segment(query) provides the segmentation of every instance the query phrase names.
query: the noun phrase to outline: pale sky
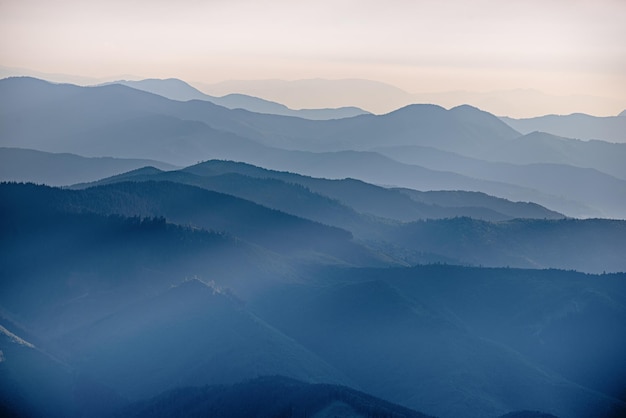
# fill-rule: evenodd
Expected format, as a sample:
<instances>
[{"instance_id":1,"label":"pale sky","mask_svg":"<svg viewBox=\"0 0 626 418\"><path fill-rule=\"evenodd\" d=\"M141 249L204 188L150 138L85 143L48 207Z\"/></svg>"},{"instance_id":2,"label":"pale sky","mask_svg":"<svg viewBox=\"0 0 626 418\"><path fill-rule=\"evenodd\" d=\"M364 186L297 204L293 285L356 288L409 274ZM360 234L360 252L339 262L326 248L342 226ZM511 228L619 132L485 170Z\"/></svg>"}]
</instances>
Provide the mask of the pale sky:
<instances>
[{"instance_id":1,"label":"pale sky","mask_svg":"<svg viewBox=\"0 0 626 418\"><path fill-rule=\"evenodd\" d=\"M284 0L191 0L171 1L151 0L99 1L77 0L0 0L0 66L32 69L41 72L108 78L130 74L145 78L180 78L186 81L212 83L230 79L251 79L360 78L386 82L413 93L461 90L482 92L503 89L535 89L558 95L585 94L626 100L626 0L451 0L390 0L384 1L328 0L306 1Z\"/></svg>"}]
</instances>

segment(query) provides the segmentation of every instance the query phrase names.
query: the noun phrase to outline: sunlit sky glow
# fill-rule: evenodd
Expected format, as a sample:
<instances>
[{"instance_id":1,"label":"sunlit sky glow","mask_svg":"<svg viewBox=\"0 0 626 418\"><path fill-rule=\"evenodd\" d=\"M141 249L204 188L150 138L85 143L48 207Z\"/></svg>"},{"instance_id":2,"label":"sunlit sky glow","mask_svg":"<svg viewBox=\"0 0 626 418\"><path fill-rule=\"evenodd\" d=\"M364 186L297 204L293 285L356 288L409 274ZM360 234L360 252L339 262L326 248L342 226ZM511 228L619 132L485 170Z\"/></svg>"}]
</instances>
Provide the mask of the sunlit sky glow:
<instances>
[{"instance_id":1,"label":"sunlit sky glow","mask_svg":"<svg viewBox=\"0 0 626 418\"><path fill-rule=\"evenodd\" d=\"M282 0L136 1L34 0L0 0L0 65L46 72L106 78L130 74L146 78L176 77L192 82L213 83L229 79L249 79L360 78L386 82L413 93L457 90L484 91L503 89L531 88L558 95L583 94L626 99L626 1L620 0L534 0L410 1L332 0L304 1Z\"/></svg>"}]
</instances>

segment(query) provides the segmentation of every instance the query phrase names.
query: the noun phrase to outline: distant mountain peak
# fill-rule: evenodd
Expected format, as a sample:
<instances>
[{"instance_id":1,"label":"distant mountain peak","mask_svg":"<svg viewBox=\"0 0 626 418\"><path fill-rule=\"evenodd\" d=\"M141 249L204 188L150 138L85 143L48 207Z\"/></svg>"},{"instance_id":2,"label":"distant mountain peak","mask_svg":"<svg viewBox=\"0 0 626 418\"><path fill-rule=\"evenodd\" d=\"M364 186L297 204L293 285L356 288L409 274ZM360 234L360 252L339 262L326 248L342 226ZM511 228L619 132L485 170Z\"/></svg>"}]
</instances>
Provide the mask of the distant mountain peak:
<instances>
[{"instance_id":1,"label":"distant mountain peak","mask_svg":"<svg viewBox=\"0 0 626 418\"><path fill-rule=\"evenodd\" d=\"M394 114L398 115L399 114L403 114L416 111L421 111L426 110L436 112L446 111L446 109L441 106L435 104L421 103L417 103L413 104L410 104L402 107L387 114Z\"/></svg>"},{"instance_id":2,"label":"distant mountain peak","mask_svg":"<svg viewBox=\"0 0 626 418\"><path fill-rule=\"evenodd\" d=\"M456 106L450 109L450 111L467 111L482 112L487 113L477 107L467 104L461 104L463 105Z\"/></svg>"}]
</instances>

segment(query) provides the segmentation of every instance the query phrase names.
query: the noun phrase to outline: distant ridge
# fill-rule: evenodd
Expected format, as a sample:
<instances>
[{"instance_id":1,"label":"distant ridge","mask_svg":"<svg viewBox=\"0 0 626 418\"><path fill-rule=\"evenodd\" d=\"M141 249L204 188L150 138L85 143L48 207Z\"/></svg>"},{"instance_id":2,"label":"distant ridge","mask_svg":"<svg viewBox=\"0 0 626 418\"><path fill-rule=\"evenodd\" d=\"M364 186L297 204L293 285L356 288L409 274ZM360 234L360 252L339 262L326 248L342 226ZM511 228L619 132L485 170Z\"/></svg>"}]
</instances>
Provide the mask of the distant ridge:
<instances>
[{"instance_id":1,"label":"distant ridge","mask_svg":"<svg viewBox=\"0 0 626 418\"><path fill-rule=\"evenodd\" d=\"M83 157L75 154L65 153L50 153L29 149L0 147L0 181L7 181L30 182L55 186L65 186L81 182L94 181L104 177L112 176L147 166L153 166L153 170L172 170L177 168L176 166L155 160L115 158L109 157Z\"/></svg>"},{"instance_id":2,"label":"distant ridge","mask_svg":"<svg viewBox=\"0 0 626 418\"><path fill-rule=\"evenodd\" d=\"M517 119L506 117L501 117L500 119L521 133L526 134L536 131L544 132L559 136L585 140L593 140L593 139L619 143L626 143L626 109L617 116L602 117L598 117L582 113L577 113L566 115L548 115L531 118Z\"/></svg>"},{"instance_id":3,"label":"distant ridge","mask_svg":"<svg viewBox=\"0 0 626 418\"><path fill-rule=\"evenodd\" d=\"M433 105L410 105L385 115L362 115L351 118L319 121L229 109L207 101L195 100L181 102L118 84L90 88L55 84L30 78L0 79L0 145L56 152L71 152L79 155L153 159L183 166L210 159L245 161L260 166L326 178L355 178L375 184L425 190L462 190L479 191L516 201L533 201L569 216L588 217L607 216L624 218L623 186L618 179L626 179L624 160L626 145L599 141L579 141L542 133L523 136L495 116L470 106L461 106L449 110ZM490 179L454 172L448 160L438 168L429 168L410 162L403 164L372 151L382 146L411 146L428 147L442 151L442 159L452 153L483 161L528 164L544 163L579 167L581 189L564 193L545 188L549 185L543 178L522 184L515 177ZM601 187L594 185L601 176L589 168L617 177ZM595 195L603 194L601 200L584 194L584 190L593 190ZM547 180L554 181L555 176L548 175ZM544 165L553 174L555 169Z\"/></svg>"},{"instance_id":4,"label":"distant ridge","mask_svg":"<svg viewBox=\"0 0 626 418\"><path fill-rule=\"evenodd\" d=\"M337 108L356 105L362 108L377 114L386 113L416 101L411 94L390 84L375 81L360 79L352 79L332 80L315 78L289 81L285 80L230 80L212 84L194 83L202 90L213 95L225 95L235 92L247 94L285 104L290 107L305 108L320 108L330 107Z\"/></svg>"},{"instance_id":5,"label":"distant ridge","mask_svg":"<svg viewBox=\"0 0 626 418\"><path fill-rule=\"evenodd\" d=\"M294 108L307 107L336 107L355 105L377 114L383 114L412 103L432 103L448 108L468 103L495 114L522 118L551 113L566 114L576 112L583 112L593 114L614 114L623 109L624 100L586 95L569 95L565 96L553 95L531 89L510 89L478 92L460 90L429 92L410 92L389 84L373 80L359 79L330 79L316 78L299 80L230 80L212 84L193 83L208 94L223 95L235 92L256 96L282 103Z\"/></svg>"},{"instance_id":6,"label":"distant ridge","mask_svg":"<svg viewBox=\"0 0 626 418\"><path fill-rule=\"evenodd\" d=\"M357 116L370 113L359 108L351 106L347 107L318 109L307 109L295 110L279 103L243 94L228 94L221 97L217 97L205 94L180 79L172 78L168 79L148 79L136 81L121 80L107 83L103 85L119 84L140 90L156 94L176 101L204 100L231 109L242 109L258 113L297 117L314 120L338 119Z\"/></svg>"},{"instance_id":7,"label":"distant ridge","mask_svg":"<svg viewBox=\"0 0 626 418\"><path fill-rule=\"evenodd\" d=\"M137 182L168 181L190 185L217 192L229 194L282 212L351 231L357 237L379 236L381 225L388 224L390 220L399 222L423 219L440 219L458 216L469 216L477 219L500 221L516 218L561 219L565 216L535 204L508 201L480 193L460 192L432 192L436 195L443 194L444 198L419 199L404 195L409 193L433 195L412 190L393 190L351 179L333 180L308 177L292 173L267 170L247 164L213 160L180 170L164 172L148 167L91 183L75 185L71 188L81 189L101 185L130 181Z\"/></svg>"}]
</instances>

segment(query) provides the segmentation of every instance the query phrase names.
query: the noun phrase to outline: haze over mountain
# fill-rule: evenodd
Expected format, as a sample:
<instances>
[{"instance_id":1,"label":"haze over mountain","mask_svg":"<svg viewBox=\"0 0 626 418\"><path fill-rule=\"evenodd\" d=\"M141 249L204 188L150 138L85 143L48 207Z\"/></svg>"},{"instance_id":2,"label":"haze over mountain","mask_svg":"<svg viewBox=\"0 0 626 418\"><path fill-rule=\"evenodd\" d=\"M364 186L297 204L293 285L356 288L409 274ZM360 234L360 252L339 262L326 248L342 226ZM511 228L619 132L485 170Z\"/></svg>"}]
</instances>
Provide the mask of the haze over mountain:
<instances>
[{"instance_id":1,"label":"haze over mountain","mask_svg":"<svg viewBox=\"0 0 626 418\"><path fill-rule=\"evenodd\" d=\"M229 94L219 97L214 97L203 93L181 80L175 79L147 79L136 81L120 80L105 84L122 84L136 89L153 93L174 100L182 101L195 100L204 100L231 109L243 109L259 113L298 117L315 120L339 119L369 113L358 108L351 106L332 109L305 109L295 110L278 103L243 94Z\"/></svg>"},{"instance_id":2,"label":"haze over mountain","mask_svg":"<svg viewBox=\"0 0 626 418\"><path fill-rule=\"evenodd\" d=\"M573 219L565 216L625 217L624 144L568 139L545 133L520 134L494 115L465 104L448 110L434 105L410 105L387 114L319 121L231 109L203 100L180 101L117 84L93 87L57 85L32 78L0 79L0 144L18 148L1 148L6 178L65 183L77 179L71 189L20 183L0 183L0 413L62 417L154 416L157 407L162 414L246 414L254 406L257 415L356 416L373 413L475 418L513 416L576 418L622 416L626 410L625 384L626 313L626 221L615 219Z\"/></svg>"},{"instance_id":3,"label":"haze over mountain","mask_svg":"<svg viewBox=\"0 0 626 418\"><path fill-rule=\"evenodd\" d=\"M108 0L101 2L19 0L0 4L0 371L0 418L120 418L124 417L307 418L624 418L626 411L626 161L625 114L626 1L563 2L474 0L367 2L325 0L298 2Z\"/></svg>"},{"instance_id":4,"label":"haze over mountain","mask_svg":"<svg viewBox=\"0 0 626 418\"><path fill-rule=\"evenodd\" d=\"M284 374L311 382L340 382L435 416L497 416L515 410L545 410L563 417L605 416L624 407L621 393L623 370L625 288L623 274L591 275L555 270L486 269L437 265L398 269L390 257L377 257L382 268L366 269L372 257L352 258L354 268L338 267L319 258L301 258L294 249L303 247L298 238L285 236L278 243L256 238L242 219L227 228L244 238L200 230L196 211L216 219L234 220L216 210L203 210L197 198L210 192L170 183L123 183L76 192L31 185L0 184L3 233L0 243L4 278L0 294L3 326L47 355L58 358L122 399L148 398L181 384L232 383L258 375ZM605 267L609 256L619 260L624 221L517 221L498 225L459 219L432 222L434 236L425 229L413 243L467 242L475 253L486 228L502 231L483 235L490 241L512 226L510 238L519 243L539 239L528 247L555 263L568 253L578 262L585 259L578 250ZM50 387L60 372L45 378L19 364L13 350L3 348L12 375L22 386L31 378ZM159 209L192 228L171 224L163 218L130 218L106 215L130 211ZM323 246L338 256L338 250L354 248L354 243L330 237ZM493 246L529 256L528 249L500 241ZM320 230L311 235L313 226L298 229L302 237L322 239ZM275 230L294 221L276 213ZM594 237L604 237L607 247L593 249ZM32 393L23 392L25 405L35 406ZM58 391L84 386L69 380ZM551 236L559 245L539 248ZM211 194L214 204L230 199ZM247 210L253 218L266 226L272 225ZM46 393L63 404L62 399L47 388ZM161 203L147 196L161 192ZM65 408L78 408L73 401L66 401ZM396 236L396 243L408 242L405 237ZM409 236L416 226L409 224L406 232ZM4 371L0 378L4 384L9 377ZM452 235L441 234L447 227Z\"/></svg>"},{"instance_id":5,"label":"haze over mountain","mask_svg":"<svg viewBox=\"0 0 626 418\"><path fill-rule=\"evenodd\" d=\"M96 157L88 158L66 153L54 154L34 150L15 148L6 148L0 147L0 181L31 182L56 186L67 186L78 182L93 181L149 165L164 170L171 170L177 167L157 160L122 159L107 157Z\"/></svg>"},{"instance_id":6,"label":"haze over mountain","mask_svg":"<svg viewBox=\"0 0 626 418\"><path fill-rule=\"evenodd\" d=\"M534 89L509 89L478 91L455 90L449 91L405 90L388 83L365 79L334 79L324 78L293 80L265 79L261 80L227 80L209 84L192 78L187 80L193 90L185 88L187 95L171 91L172 98L178 100L200 99L205 100L207 96L222 100L221 105L231 108L239 107L263 113L286 114L313 119L329 119L327 108L346 108L341 117L360 112L387 113L410 104L419 103L429 103L449 108L468 103L496 115L514 118L534 118L552 114L566 115L578 112L605 117L619 113L626 105L626 101L597 95L560 95L550 94ZM28 76L60 83L67 83L85 86L115 83L133 83L139 89L143 80L160 80L135 75L116 75L104 77L91 77L68 74L58 74L22 68L14 68L0 65L0 78ZM561 136L578 137L568 133L550 132ZM593 139L610 139L595 135ZM175 79L163 77L162 81Z\"/></svg>"},{"instance_id":7,"label":"haze over mountain","mask_svg":"<svg viewBox=\"0 0 626 418\"><path fill-rule=\"evenodd\" d=\"M525 119L501 118L507 124L522 133L527 134L536 131L544 132L559 136L587 140L597 139L602 140L621 143L626 142L626 118L623 111L619 116L598 117L580 113L576 113L568 115L549 115Z\"/></svg>"},{"instance_id":8,"label":"haze over mountain","mask_svg":"<svg viewBox=\"0 0 626 418\"><path fill-rule=\"evenodd\" d=\"M462 106L450 110L428 105L413 105L383 116L367 115L338 120L316 121L228 109L203 101L179 102L119 85L85 88L66 85L55 85L28 78L2 79L0 88L3 92L0 117L3 121L0 144L57 152L70 152L86 155L108 155L127 158L146 157L179 165L188 165L203 159L218 158L244 161L274 169L293 171L308 175L339 178L354 177L371 183L425 190L439 189L479 191L516 201L533 201L570 216L613 216L623 218L622 190L615 192L616 204L579 192L561 197L552 195L554 189L545 189L542 180L526 181L522 185L474 179L454 173L435 171L412 165L402 165L373 153L357 152L382 145L414 145L435 147L439 150L459 153L475 158L514 163L555 163L595 169L626 180L623 162L626 155L626 144L615 144L599 141L583 142L541 134L520 135L493 115L468 106ZM589 184L594 185L594 171L575 171ZM341 150L356 149L337 153L309 153L300 150ZM150 138L150 146L146 146L146 138ZM27 124L23 115L29 115Z\"/></svg>"},{"instance_id":9,"label":"haze over mountain","mask_svg":"<svg viewBox=\"0 0 626 418\"><path fill-rule=\"evenodd\" d=\"M603 207L603 216L623 218L624 214L621 209L626 203L626 181L591 168L584 168L563 164L546 163L516 164L481 160L439 150L429 147L413 146L377 147L375 151L401 162L421 166L428 168L449 171L473 178L504 182L537 190L548 195L560 196L574 201L591 202L598 207ZM585 215L580 211L577 216L593 216L595 212L591 211ZM536 200L548 204L545 200ZM552 207L562 207L557 204ZM530 157L527 161L533 161Z\"/></svg>"},{"instance_id":10,"label":"haze over mountain","mask_svg":"<svg viewBox=\"0 0 626 418\"><path fill-rule=\"evenodd\" d=\"M468 103L497 115L519 118L530 118L552 113L565 114L576 112L583 112L596 115L609 115L621 111L626 104L625 100L587 95L577 95L561 96L530 89L510 89L479 92L462 90L409 92L389 84L363 79L345 79L337 80L320 78L297 80L229 80L211 84L197 82L193 84L202 91L214 95L225 95L233 93L247 94L282 103L294 108L306 107L311 108L353 106L357 106L377 114L383 114L414 103L430 103L449 108ZM559 134L563 136L576 137L571 135ZM594 139L605 139L599 136Z\"/></svg>"},{"instance_id":11,"label":"haze over mountain","mask_svg":"<svg viewBox=\"0 0 626 418\"><path fill-rule=\"evenodd\" d=\"M266 170L245 164L222 161L210 161L178 171L164 172L153 168L140 169L92 183L73 186L79 188L130 181L169 181L197 186L206 189L234 195L277 210L348 230L361 239L383 239L390 220L402 222L424 219L439 219L457 216L469 216L479 219L498 221L516 218L562 219L563 215L548 210L536 204L512 202L472 192L447 192L448 199L432 199L416 197L423 195L432 196L433 192L423 193L411 190L396 191L353 180L331 180L310 178L290 173ZM412 193L409 199L404 193Z\"/></svg>"}]
</instances>

